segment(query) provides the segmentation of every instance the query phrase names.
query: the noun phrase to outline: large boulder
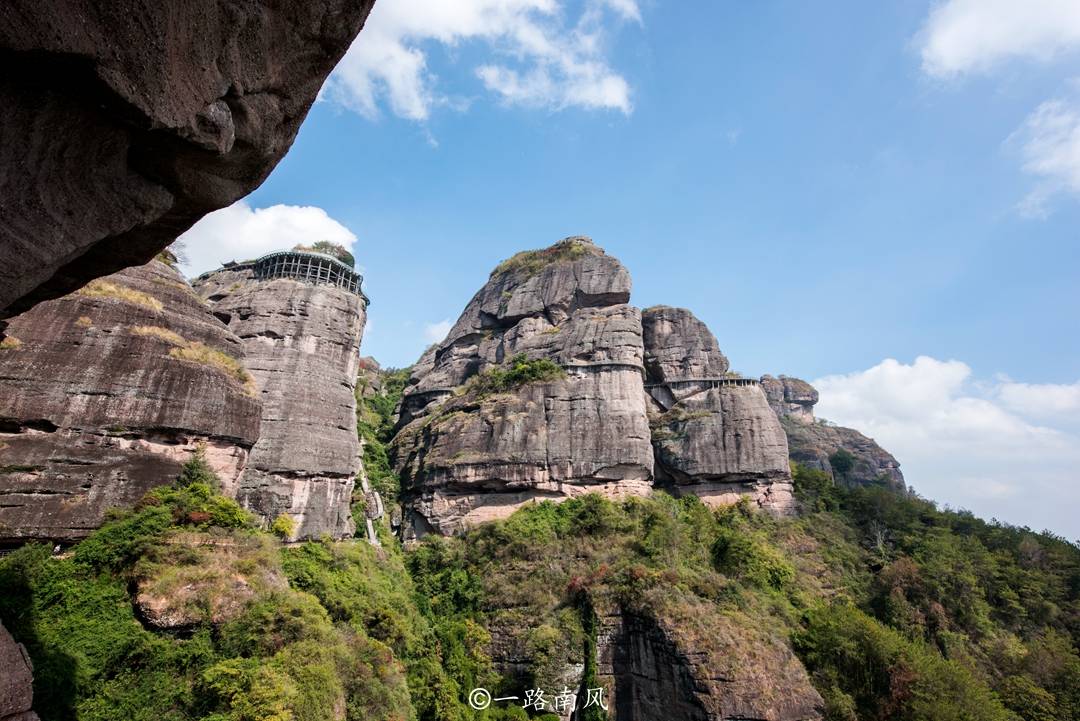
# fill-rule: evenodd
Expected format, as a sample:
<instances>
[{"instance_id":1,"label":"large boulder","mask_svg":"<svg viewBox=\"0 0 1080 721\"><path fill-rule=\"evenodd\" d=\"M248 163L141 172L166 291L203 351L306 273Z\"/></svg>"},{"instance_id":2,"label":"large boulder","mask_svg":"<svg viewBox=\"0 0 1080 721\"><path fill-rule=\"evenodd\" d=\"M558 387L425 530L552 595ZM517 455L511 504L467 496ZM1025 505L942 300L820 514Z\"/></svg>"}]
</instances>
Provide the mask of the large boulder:
<instances>
[{"instance_id":1,"label":"large boulder","mask_svg":"<svg viewBox=\"0 0 1080 721\"><path fill-rule=\"evenodd\" d=\"M325 79L360 30L375 0L322 0L255 2L232 0L191 0L181 3L140 0L8 0L0 5L0 201L4 221L0 226L0 319L27 310L38 302L67 294L94 278L146 262L206 213L231 204L259 185L290 147Z\"/></svg>"},{"instance_id":2,"label":"large boulder","mask_svg":"<svg viewBox=\"0 0 1080 721\"><path fill-rule=\"evenodd\" d=\"M728 505L745 496L764 509L783 516L794 508L786 437L758 381L728 373L728 364L710 330L687 309L658 306L642 312L652 437L655 448L655 483L677 494L693 493L710 505Z\"/></svg>"},{"instance_id":3,"label":"large boulder","mask_svg":"<svg viewBox=\"0 0 1080 721\"><path fill-rule=\"evenodd\" d=\"M130 506L155 486L172 482L185 461L201 448L229 494L234 494L250 450L259 435L260 405L243 364L244 345L213 316L186 281L174 270L159 260L97 280L75 293L39 305L11 319L7 337L0 349L0 541L37 538L69 541L83 537L101 523L108 508Z\"/></svg>"},{"instance_id":4,"label":"large boulder","mask_svg":"<svg viewBox=\"0 0 1080 721\"><path fill-rule=\"evenodd\" d=\"M594 490L610 496L649 493L653 463L643 386L643 351L639 310L629 307L630 276L621 264L587 239L575 236L543 250L521 253L500 265L470 302L444 341L428 351L416 366L402 403L402 417L393 447L406 507L406 536L456 532L476 523L507 516L523 504L539 499L559 500ZM513 367L514 358L527 358L522 378L493 389L489 380ZM530 378L525 369L538 371Z\"/></svg>"},{"instance_id":5,"label":"large boulder","mask_svg":"<svg viewBox=\"0 0 1080 721\"><path fill-rule=\"evenodd\" d=\"M355 529L350 509L354 480L361 469L360 446L357 435L355 387L360 360L359 348L366 319L367 300L361 292L326 284L318 284L295 277L258 278L251 263L224 268L198 278L195 285L217 316L242 340L263 410L261 432L239 484L236 499L270 523L283 514L293 519L293 538L350 537ZM303 258L305 254L291 254L290 258Z\"/></svg>"}]
</instances>

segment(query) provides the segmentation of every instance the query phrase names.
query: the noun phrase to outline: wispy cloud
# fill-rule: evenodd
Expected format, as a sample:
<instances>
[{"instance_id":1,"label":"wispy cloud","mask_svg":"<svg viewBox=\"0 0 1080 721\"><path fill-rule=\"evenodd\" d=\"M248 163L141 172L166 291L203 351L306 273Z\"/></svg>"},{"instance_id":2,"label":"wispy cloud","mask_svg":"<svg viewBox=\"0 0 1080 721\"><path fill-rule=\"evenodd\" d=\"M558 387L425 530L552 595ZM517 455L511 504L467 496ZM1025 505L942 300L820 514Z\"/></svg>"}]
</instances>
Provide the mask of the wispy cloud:
<instances>
[{"instance_id":1,"label":"wispy cloud","mask_svg":"<svg viewBox=\"0 0 1080 721\"><path fill-rule=\"evenodd\" d=\"M384 103L396 116L424 122L436 106L461 106L464 102L449 95L429 67L427 46L434 42L452 48L471 42L481 43L491 58L473 69L481 84L505 103L559 109L572 106L632 112L630 84L612 68L607 57L608 30L613 23L643 21L637 0L587 0L575 21L569 21L568 3L560 0L395 0L376 4L366 26L328 81L326 96L367 117L377 118Z\"/></svg>"},{"instance_id":2,"label":"wispy cloud","mask_svg":"<svg viewBox=\"0 0 1080 721\"><path fill-rule=\"evenodd\" d=\"M1019 145L1023 170L1037 179L1037 185L1020 203L1020 211L1024 216L1042 218L1049 215L1051 199L1064 192L1080 196L1080 95L1075 91L1075 80L1073 94L1044 102L1027 117L1023 124L1009 139L1009 145Z\"/></svg>"},{"instance_id":3,"label":"wispy cloud","mask_svg":"<svg viewBox=\"0 0 1080 721\"><path fill-rule=\"evenodd\" d=\"M899 458L907 480L925 496L1010 522L1050 528L1080 539L1080 522L1072 511L1080 501L1080 383L1059 385L1018 383L1004 378L979 381L966 363L923 356L908 364L889 358L866 370L814 380L822 398L816 409L821 417L863 431Z\"/></svg>"},{"instance_id":4,"label":"wispy cloud","mask_svg":"<svg viewBox=\"0 0 1080 721\"><path fill-rule=\"evenodd\" d=\"M948 78L975 72L987 72L1009 59L1026 58L1046 61L1080 47L1080 4L1074 0L946 0L938 3L929 15L918 38L924 72L938 78Z\"/></svg>"}]
</instances>

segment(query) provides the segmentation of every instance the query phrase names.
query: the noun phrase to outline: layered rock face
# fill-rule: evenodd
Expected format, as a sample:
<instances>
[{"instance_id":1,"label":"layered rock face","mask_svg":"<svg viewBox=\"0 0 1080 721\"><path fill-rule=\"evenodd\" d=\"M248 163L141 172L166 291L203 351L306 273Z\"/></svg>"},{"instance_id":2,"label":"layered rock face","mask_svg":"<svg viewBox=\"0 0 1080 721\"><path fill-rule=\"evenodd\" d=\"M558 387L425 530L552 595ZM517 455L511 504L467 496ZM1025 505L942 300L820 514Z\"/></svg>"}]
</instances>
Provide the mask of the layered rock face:
<instances>
[{"instance_id":1,"label":"layered rock face","mask_svg":"<svg viewBox=\"0 0 1080 721\"><path fill-rule=\"evenodd\" d=\"M814 422L814 415L813 406L819 401L819 394L811 385L803 380L782 375L776 378L769 375L761 376L760 384L767 397L770 406L779 418L789 418L795 422L810 423Z\"/></svg>"},{"instance_id":2,"label":"layered rock face","mask_svg":"<svg viewBox=\"0 0 1080 721\"><path fill-rule=\"evenodd\" d=\"M460 532L466 526L506 516L524 503L542 498L561 499L593 490L612 496L649 493L653 461L642 381L644 368L640 313L629 306L630 278L625 268L586 238L569 238L545 250L520 254L498 267L486 285L475 295L443 343L428 351L415 367L412 382L403 399L401 425L393 446L406 504L405 535ZM469 381L519 355L549 361L563 370L538 382L526 382L498 393L468 387Z\"/></svg>"},{"instance_id":3,"label":"layered rock face","mask_svg":"<svg viewBox=\"0 0 1080 721\"><path fill-rule=\"evenodd\" d=\"M366 300L362 294L329 285L317 285L287 277L258 280L249 266L241 270L223 269L200 278L194 283L217 317L241 338L263 408L261 431L237 490L237 500L269 522L284 514L293 518L296 538L316 538L325 534L337 537L352 536L355 526L349 509L354 481L360 469L360 447L356 430L356 404L354 392L359 360L359 347L366 318Z\"/></svg>"},{"instance_id":4,"label":"layered rock face","mask_svg":"<svg viewBox=\"0 0 1080 721\"><path fill-rule=\"evenodd\" d=\"M274 3L203 0L175 3L140 0L60 0L45 3L32 0L9 0L0 6L0 155L0 192L4 221L0 228L0 318L27 310L36 302L68 294L91 279L146 262L205 214L235 201L257 187L286 152L325 79L361 29L374 0L312 0Z\"/></svg>"},{"instance_id":5,"label":"layered rock face","mask_svg":"<svg viewBox=\"0 0 1080 721\"><path fill-rule=\"evenodd\" d=\"M33 695L32 665L24 647L16 641L4 627L0 624L0 690L0 721L38 721L38 716L31 710Z\"/></svg>"},{"instance_id":6,"label":"layered rock face","mask_svg":"<svg viewBox=\"0 0 1080 721\"><path fill-rule=\"evenodd\" d=\"M802 380L781 375L777 378L767 375L761 377L761 386L765 389L770 405L781 421L787 437L791 460L830 473L839 482L850 486L863 485L885 485L896 490L907 490L898 460L872 439L853 429L836 426L815 418L813 407L818 401L819 395L812 385ZM841 473L835 469L830 458L839 451L845 451L852 456L851 468Z\"/></svg>"},{"instance_id":7,"label":"layered rock face","mask_svg":"<svg viewBox=\"0 0 1080 721\"><path fill-rule=\"evenodd\" d=\"M7 340L0 348L0 541L41 538L65 541L79 539L101 524L107 508L130 506L155 486L172 482L185 461L201 446L228 493L233 493L259 431L260 407L242 364L243 347L239 339L214 318L184 279L166 264L154 261L98 280L74 294L43 303L11 320Z\"/></svg>"},{"instance_id":8,"label":"layered rock face","mask_svg":"<svg viewBox=\"0 0 1080 721\"><path fill-rule=\"evenodd\" d=\"M678 494L693 493L711 505L728 505L747 495L761 507L779 515L791 512L793 499L786 437L758 381L729 375L727 362L710 330L688 310L661 306L643 311L647 389L651 400L650 415L655 452L655 481Z\"/></svg>"}]
</instances>

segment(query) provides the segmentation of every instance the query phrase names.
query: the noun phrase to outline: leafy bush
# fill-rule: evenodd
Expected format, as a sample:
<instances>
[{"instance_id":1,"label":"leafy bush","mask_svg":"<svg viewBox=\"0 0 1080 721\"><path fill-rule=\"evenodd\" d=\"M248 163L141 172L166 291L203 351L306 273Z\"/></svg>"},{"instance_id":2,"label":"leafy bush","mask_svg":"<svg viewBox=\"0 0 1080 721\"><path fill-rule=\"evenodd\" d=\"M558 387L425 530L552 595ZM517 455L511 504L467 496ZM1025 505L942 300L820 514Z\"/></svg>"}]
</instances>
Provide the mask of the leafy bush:
<instances>
[{"instance_id":1,"label":"leafy bush","mask_svg":"<svg viewBox=\"0 0 1080 721\"><path fill-rule=\"evenodd\" d=\"M845 478L853 468L856 460L855 456L844 448L838 448L834 453L829 456L829 463L837 477Z\"/></svg>"},{"instance_id":2,"label":"leafy bush","mask_svg":"<svg viewBox=\"0 0 1080 721\"><path fill-rule=\"evenodd\" d=\"M506 365L487 369L470 379L465 391L476 396L482 396L509 391L530 383L549 382L565 377L565 372L561 366L546 358L530 359L522 353L511 359Z\"/></svg>"},{"instance_id":3,"label":"leafy bush","mask_svg":"<svg viewBox=\"0 0 1080 721\"><path fill-rule=\"evenodd\" d=\"M520 252L499 264L491 273L491 277L513 272L520 272L527 277L531 277L537 274L550 265L559 262L572 262L589 254L598 252L593 246L575 238L569 238L544 249Z\"/></svg>"}]
</instances>

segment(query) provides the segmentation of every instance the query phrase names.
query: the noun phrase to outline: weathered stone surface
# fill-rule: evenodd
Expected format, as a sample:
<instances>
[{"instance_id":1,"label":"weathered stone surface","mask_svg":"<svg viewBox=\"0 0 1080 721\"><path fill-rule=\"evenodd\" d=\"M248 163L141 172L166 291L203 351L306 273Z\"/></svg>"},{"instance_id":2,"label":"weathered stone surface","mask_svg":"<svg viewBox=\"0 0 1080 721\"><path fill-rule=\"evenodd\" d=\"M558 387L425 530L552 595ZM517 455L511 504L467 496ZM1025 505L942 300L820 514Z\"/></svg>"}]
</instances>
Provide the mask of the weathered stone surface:
<instances>
[{"instance_id":1,"label":"weathered stone surface","mask_svg":"<svg viewBox=\"0 0 1080 721\"><path fill-rule=\"evenodd\" d=\"M780 419L786 432L791 460L833 474L837 482L851 486L864 485L885 485L896 490L905 490L906 486L899 462L872 439L853 429L837 426L815 418L813 407L818 401L819 393L806 381L782 375L776 378L766 375L761 377L761 384L769 399L769 404ZM834 472L829 457L842 449L854 457L853 467L844 474Z\"/></svg>"},{"instance_id":2,"label":"weathered stone surface","mask_svg":"<svg viewBox=\"0 0 1080 721\"><path fill-rule=\"evenodd\" d=\"M655 306L642 312L643 335L645 348L645 362L650 382L658 383L674 380L720 377L725 375L729 369L728 360L720 350L716 339L707 326L686 309L666 306Z\"/></svg>"},{"instance_id":3,"label":"weathered stone surface","mask_svg":"<svg viewBox=\"0 0 1080 721\"><path fill-rule=\"evenodd\" d=\"M798 422L810 423L814 421L814 414L813 407L819 400L818 392L808 383L803 380L782 375L776 378L769 375L761 376L760 382L770 405L778 417L787 417Z\"/></svg>"},{"instance_id":4,"label":"weathered stone surface","mask_svg":"<svg viewBox=\"0 0 1080 721\"><path fill-rule=\"evenodd\" d=\"M848 486L871 485L883 485L901 491L906 489L905 481L898 460L870 438L853 429L831 425L821 421L810 424L801 423L784 417L783 426L787 433L791 459L796 462L831 473L837 482ZM841 448L855 457L852 469L843 474L834 471L829 458Z\"/></svg>"},{"instance_id":5,"label":"weathered stone surface","mask_svg":"<svg viewBox=\"0 0 1080 721\"><path fill-rule=\"evenodd\" d=\"M17 643L6 629L0 624L0 721L38 721L38 716L31 711L33 696L33 678L31 661L22 644Z\"/></svg>"},{"instance_id":6,"label":"weathered stone surface","mask_svg":"<svg viewBox=\"0 0 1080 721\"><path fill-rule=\"evenodd\" d=\"M593 490L614 496L649 493L652 468L652 455L642 381L643 372L640 312L628 306L630 279L625 267L586 239L573 237L544 250L518 255L495 270L487 284L476 294L443 343L428 351L414 368L412 383L403 399L401 422L393 448L405 495L407 535L431 532L452 533L479 522L507 516L523 504L543 497L557 500ZM550 360L565 368L565 377L524 385L508 392L481 396L461 388L471 378L519 354Z\"/></svg>"},{"instance_id":7,"label":"weathered stone surface","mask_svg":"<svg viewBox=\"0 0 1080 721\"><path fill-rule=\"evenodd\" d=\"M811 684L807 672L784 639L776 637L738 613L716 613L716 609L700 602L684 605L667 604L660 617L623 610L602 616L598 641L598 677L613 692L609 707L618 721L653 721L657 719L682 719L688 721L728 721L752 719L756 721L816 721L822 718L823 700Z\"/></svg>"},{"instance_id":8,"label":"weathered stone surface","mask_svg":"<svg viewBox=\"0 0 1080 721\"><path fill-rule=\"evenodd\" d=\"M794 508L786 437L759 384L752 380L728 376L728 363L710 330L687 309L658 306L642 312L652 433L656 462L654 472L656 483L678 494L693 493L711 505L729 505L744 495L772 513L785 514Z\"/></svg>"},{"instance_id":9,"label":"weathered stone surface","mask_svg":"<svg viewBox=\"0 0 1080 721\"><path fill-rule=\"evenodd\" d=\"M308 0L304 2L246 2L207 0L173 3L142 0L10 0L0 6L0 209L4 221L0 228L0 318L27 310L35 303L69 293L91 279L146 262L204 214L232 203L259 185L291 145L299 127L325 79L363 25L374 0Z\"/></svg>"},{"instance_id":10,"label":"weathered stone surface","mask_svg":"<svg viewBox=\"0 0 1080 721\"><path fill-rule=\"evenodd\" d=\"M359 349L366 317L365 298L335 286L309 284L289 278L256 280L250 270L234 271L226 268L198 279L195 287L209 302L216 316L243 340L248 364L263 405L261 432L237 491L238 501L270 522L283 513L294 519L296 538L352 536L355 527L349 507L355 479L360 467L360 447L356 431L356 402L354 392L359 360Z\"/></svg>"},{"instance_id":11,"label":"weathered stone surface","mask_svg":"<svg viewBox=\"0 0 1080 721\"><path fill-rule=\"evenodd\" d=\"M259 430L259 403L242 379L243 347L238 338L218 322L182 277L162 262L153 262L112 275L76 293L43 304L10 320L8 347L0 352L0 540L35 538L70 540L80 538L99 525L107 508L130 506L153 487L172 482L182 465L201 444L228 494L233 492Z\"/></svg>"}]
</instances>

